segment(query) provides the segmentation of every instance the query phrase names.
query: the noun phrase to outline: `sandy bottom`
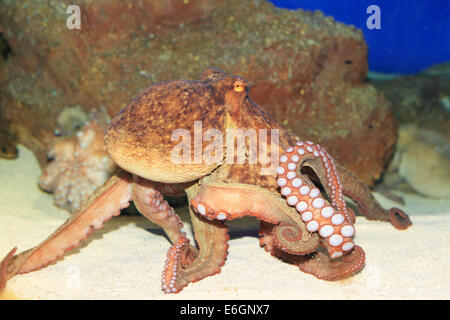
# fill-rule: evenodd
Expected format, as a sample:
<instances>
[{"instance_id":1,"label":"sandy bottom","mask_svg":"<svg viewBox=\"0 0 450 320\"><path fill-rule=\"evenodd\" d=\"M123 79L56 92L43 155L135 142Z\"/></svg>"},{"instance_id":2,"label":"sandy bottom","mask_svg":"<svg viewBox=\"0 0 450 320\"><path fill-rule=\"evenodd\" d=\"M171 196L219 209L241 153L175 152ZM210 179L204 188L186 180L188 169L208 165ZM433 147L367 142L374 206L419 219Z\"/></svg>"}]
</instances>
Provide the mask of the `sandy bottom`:
<instances>
[{"instance_id":1,"label":"sandy bottom","mask_svg":"<svg viewBox=\"0 0 450 320\"><path fill-rule=\"evenodd\" d=\"M272 257L259 247L257 235L257 221L252 219L241 219L230 224L231 239L228 259L220 274L191 284L177 295L165 295L160 288L160 277L170 243L159 228L142 217L120 216L109 221L78 249L57 263L38 271L12 278L2 294L2 298L37 299L450 299L450 248L450 200L432 200L409 194L403 194L406 204L402 209L409 213L414 225L406 231L399 231L386 223L368 221L361 217L357 218L355 242L364 248L367 257L365 269L352 278L335 282L322 281ZM68 217L68 213L55 207L51 195L41 192L36 185L40 170L31 152L21 147L18 160L0 160L0 257L5 256L13 246L18 246L20 251L35 245L47 236ZM188 234L193 234L185 210L180 210ZM394 203L376 194L383 205L390 208Z\"/></svg>"}]
</instances>

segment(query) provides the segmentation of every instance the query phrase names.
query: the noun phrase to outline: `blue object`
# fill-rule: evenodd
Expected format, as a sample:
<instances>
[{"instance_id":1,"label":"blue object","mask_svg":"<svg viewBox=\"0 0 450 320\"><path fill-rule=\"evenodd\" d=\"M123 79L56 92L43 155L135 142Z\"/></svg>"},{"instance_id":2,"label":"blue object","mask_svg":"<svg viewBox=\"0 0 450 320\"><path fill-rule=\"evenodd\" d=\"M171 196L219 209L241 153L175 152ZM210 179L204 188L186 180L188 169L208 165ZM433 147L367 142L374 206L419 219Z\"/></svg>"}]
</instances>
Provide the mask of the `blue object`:
<instances>
[{"instance_id":1,"label":"blue object","mask_svg":"<svg viewBox=\"0 0 450 320\"><path fill-rule=\"evenodd\" d=\"M322 10L325 15L333 16L337 21L352 24L363 31L364 36L369 48L369 67L371 71L387 73L415 73L434 64L450 61L450 0L419 0L413 1L399 0L270 0L277 6L290 9ZM370 5L377 5L380 9L381 29L367 29L366 22L372 13L365 13Z\"/></svg>"}]
</instances>

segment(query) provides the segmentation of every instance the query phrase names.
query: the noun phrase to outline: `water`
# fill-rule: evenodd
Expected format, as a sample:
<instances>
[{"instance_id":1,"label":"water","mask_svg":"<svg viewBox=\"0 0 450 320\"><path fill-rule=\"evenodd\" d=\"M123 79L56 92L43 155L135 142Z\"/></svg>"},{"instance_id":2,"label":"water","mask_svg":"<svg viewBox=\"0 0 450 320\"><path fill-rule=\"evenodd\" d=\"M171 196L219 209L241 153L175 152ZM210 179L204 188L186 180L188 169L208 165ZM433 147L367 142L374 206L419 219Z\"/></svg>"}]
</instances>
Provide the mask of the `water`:
<instances>
[{"instance_id":1,"label":"water","mask_svg":"<svg viewBox=\"0 0 450 320\"><path fill-rule=\"evenodd\" d=\"M293 9L299 8L311 10L321 10L327 15L333 16L336 20L353 25L362 30L369 47L369 64L372 71L387 73L405 73L409 74L416 73L435 64L446 62L450 59L450 35L448 31L450 27L450 2L446 0L429 1L421 0L412 2L383 0L377 1L364 0L354 1L350 0L338 1L288 0L273 0L272 2L278 6ZM380 29L369 29L366 22L375 11L367 9L372 5L377 5L380 10Z\"/></svg>"}]
</instances>

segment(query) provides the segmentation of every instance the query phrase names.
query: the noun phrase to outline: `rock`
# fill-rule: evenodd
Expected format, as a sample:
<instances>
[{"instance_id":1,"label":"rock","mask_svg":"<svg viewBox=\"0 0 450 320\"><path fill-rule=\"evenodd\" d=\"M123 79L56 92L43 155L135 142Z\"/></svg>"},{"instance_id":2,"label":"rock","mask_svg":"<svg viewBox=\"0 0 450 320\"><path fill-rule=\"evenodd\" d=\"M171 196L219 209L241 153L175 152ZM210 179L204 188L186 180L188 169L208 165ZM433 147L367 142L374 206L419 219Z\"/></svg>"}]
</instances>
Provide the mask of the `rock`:
<instances>
[{"instance_id":1,"label":"rock","mask_svg":"<svg viewBox=\"0 0 450 320\"><path fill-rule=\"evenodd\" d=\"M389 105L373 87L364 83L367 70L367 49L361 31L337 22L319 12L280 9L265 1L215 0L146 0L130 2L81 0L77 2L81 9L81 30L68 30L66 25L68 1L5 0L0 11L0 31L8 42L12 52L3 70L8 80L3 92L1 111L10 122L20 141L35 151L43 165L46 151L52 139L59 113L65 108L80 105L86 112L104 105L111 117L142 90L154 83L174 79L196 79L203 69L216 66L230 73L242 75L251 83L251 97L278 120L303 138L314 140L325 146L335 158L369 184L378 178L393 149L396 130L395 121Z\"/></svg>"},{"instance_id":2,"label":"rock","mask_svg":"<svg viewBox=\"0 0 450 320\"><path fill-rule=\"evenodd\" d=\"M395 116L400 124L408 124L413 123L419 128L435 132L440 135L445 139L450 140L450 63L444 63L442 64L433 66L416 75L402 76L391 80L381 81L370 81L376 88L383 93L387 100L391 102Z\"/></svg>"},{"instance_id":3,"label":"rock","mask_svg":"<svg viewBox=\"0 0 450 320\"><path fill-rule=\"evenodd\" d=\"M421 129L415 124L411 123L401 125L399 131L398 146L392 163L388 171L388 181L395 181L392 176L398 175L401 178L416 192L429 197L436 198L450 198L450 154L449 141L445 139L435 132L425 129ZM397 178L396 183L401 182Z\"/></svg>"},{"instance_id":4,"label":"rock","mask_svg":"<svg viewBox=\"0 0 450 320\"><path fill-rule=\"evenodd\" d=\"M13 134L11 134L10 122L6 120L2 114L0 114L0 158L7 159L15 159L18 155L18 150L16 146L16 140ZM6 41L0 34L0 83L5 83L4 73L2 72L4 63L6 59L9 54L9 48ZM2 101L4 98L0 94L0 106L2 105Z\"/></svg>"},{"instance_id":5,"label":"rock","mask_svg":"<svg viewBox=\"0 0 450 320\"><path fill-rule=\"evenodd\" d=\"M392 162L383 179L385 185L392 187L406 189L398 182L404 181L416 192L431 197L445 198L450 196L450 67L450 63L443 63L429 68L416 75L401 76L393 79L369 81L392 103L394 113L400 125L397 148Z\"/></svg>"}]
</instances>

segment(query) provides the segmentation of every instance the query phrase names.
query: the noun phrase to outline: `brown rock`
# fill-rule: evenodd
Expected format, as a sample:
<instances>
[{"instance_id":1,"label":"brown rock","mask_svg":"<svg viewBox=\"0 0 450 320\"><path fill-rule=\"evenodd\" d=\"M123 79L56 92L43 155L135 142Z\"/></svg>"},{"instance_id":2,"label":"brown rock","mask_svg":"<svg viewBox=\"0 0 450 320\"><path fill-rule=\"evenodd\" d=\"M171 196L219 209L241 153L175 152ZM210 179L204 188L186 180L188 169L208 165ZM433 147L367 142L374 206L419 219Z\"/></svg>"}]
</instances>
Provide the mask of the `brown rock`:
<instances>
[{"instance_id":1,"label":"brown rock","mask_svg":"<svg viewBox=\"0 0 450 320\"><path fill-rule=\"evenodd\" d=\"M400 124L406 124L413 123L418 127L427 130L436 132L443 137L450 143L450 63L445 63L431 67L416 75L409 75L387 80L375 80L371 82L386 98L392 105L395 116L397 120Z\"/></svg>"},{"instance_id":2,"label":"brown rock","mask_svg":"<svg viewBox=\"0 0 450 320\"><path fill-rule=\"evenodd\" d=\"M303 138L312 139L322 144L342 163L368 183L378 178L395 142L395 124L390 108L372 87L363 83L367 70L367 49L360 31L335 21L319 12L295 11L280 9L264 1L214 0L144 0L131 2L81 0L77 2L81 9L81 30L68 30L66 25L68 1L53 1L37 2L32 0L14 1L9 0L0 9L0 30L11 47L13 55L8 59L4 70L7 80L2 109L3 114L10 120L21 141L41 155L52 138L58 114L66 106L80 105L86 111L105 105L111 117L143 89L154 83L171 79L196 79L203 69L211 66L221 68L230 73L243 75L252 85L251 96L277 119Z\"/></svg>"}]
</instances>

